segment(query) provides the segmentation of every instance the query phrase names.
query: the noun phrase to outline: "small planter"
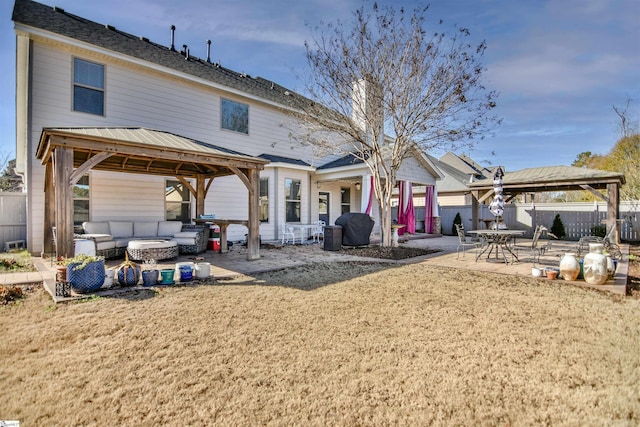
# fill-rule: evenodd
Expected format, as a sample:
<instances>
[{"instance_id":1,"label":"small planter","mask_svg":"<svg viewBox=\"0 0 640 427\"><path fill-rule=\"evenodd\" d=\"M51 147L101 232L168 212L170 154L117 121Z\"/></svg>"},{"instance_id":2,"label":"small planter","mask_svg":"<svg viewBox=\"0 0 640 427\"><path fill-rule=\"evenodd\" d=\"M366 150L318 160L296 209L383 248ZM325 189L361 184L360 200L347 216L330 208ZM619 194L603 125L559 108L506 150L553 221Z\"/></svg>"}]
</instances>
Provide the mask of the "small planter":
<instances>
[{"instance_id":1,"label":"small planter","mask_svg":"<svg viewBox=\"0 0 640 427\"><path fill-rule=\"evenodd\" d=\"M147 287L152 286L156 286L158 282L159 272L159 270L143 270L142 273L143 286Z\"/></svg>"},{"instance_id":2,"label":"small planter","mask_svg":"<svg viewBox=\"0 0 640 427\"><path fill-rule=\"evenodd\" d=\"M557 278L558 272L557 270L551 269L547 269L546 272L547 279L551 280L555 280Z\"/></svg>"},{"instance_id":3,"label":"small planter","mask_svg":"<svg viewBox=\"0 0 640 427\"><path fill-rule=\"evenodd\" d=\"M167 285L174 284L174 273L175 273L174 269L164 269L162 270L161 271L161 279L159 283L159 284L163 285Z\"/></svg>"}]
</instances>

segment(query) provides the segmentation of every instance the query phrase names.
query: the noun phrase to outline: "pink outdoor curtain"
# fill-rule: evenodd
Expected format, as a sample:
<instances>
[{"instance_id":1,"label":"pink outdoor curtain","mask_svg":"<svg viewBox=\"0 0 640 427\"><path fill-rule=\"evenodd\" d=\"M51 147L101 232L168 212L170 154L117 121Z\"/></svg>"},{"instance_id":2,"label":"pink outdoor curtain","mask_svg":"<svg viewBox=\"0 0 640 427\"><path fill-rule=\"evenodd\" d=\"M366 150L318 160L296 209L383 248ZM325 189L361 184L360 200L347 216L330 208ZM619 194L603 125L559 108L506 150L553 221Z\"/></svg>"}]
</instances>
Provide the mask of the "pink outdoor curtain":
<instances>
[{"instance_id":1,"label":"pink outdoor curtain","mask_svg":"<svg viewBox=\"0 0 640 427\"><path fill-rule=\"evenodd\" d=\"M405 219L404 195L404 181L400 180L398 183L399 196L398 199L398 213L397 224L406 224ZM398 228L398 235L403 235L405 231L404 228Z\"/></svg>"},{"instance_id":2,"label":"pink outdoor curtain","mask_svg":"<svg viewBox=\"0 0 640 427\"><path fill-rule=\"evenodd\" d=\"M425 193L425 233L433 234L434 230L434 218L433 214L434 208L433 204L435 203L434 196L434 186L426 186Z\"/></svg>"},{"instance_id":3,"label":"pink outdoor curtain","mask_svg":"<svg viewBox=\"0 0 640 427\"><path fill-rule=\"evenodd\" d=\"M405 211L405 220L406 226L404 230L408 233L415 234L416 229L414 204L413 203L412 186L411 182L407 182L407 205Z\"/></svg>"},{"instance_id":4,"label":"pink outdoor curtain","mask_svg":"<svg viewBox=\"0 0 640 427\"><path fill-rule=\"evenodd\" d=\"M408 181L398 181L399 194L398 213L398 224L403 224L407 226L399 229L397 234L401 235L406 232L411 234L415 233L415 212L412 193L412 183Z\"/></svg>"},{"instance_id":5,"label":"pink outdoor curtain","mask_svg":"<svg viewBox=\"0 0 640 427\"><path fill-rule=\"evenodd\" d=\"M365 212L366 214L371 215L372 209L373 200L374 192L374 178L372 175L370 178L370 183L369 190L370 188L369 194L369 198L367 206Z\"/></svg>"}]
</instances>

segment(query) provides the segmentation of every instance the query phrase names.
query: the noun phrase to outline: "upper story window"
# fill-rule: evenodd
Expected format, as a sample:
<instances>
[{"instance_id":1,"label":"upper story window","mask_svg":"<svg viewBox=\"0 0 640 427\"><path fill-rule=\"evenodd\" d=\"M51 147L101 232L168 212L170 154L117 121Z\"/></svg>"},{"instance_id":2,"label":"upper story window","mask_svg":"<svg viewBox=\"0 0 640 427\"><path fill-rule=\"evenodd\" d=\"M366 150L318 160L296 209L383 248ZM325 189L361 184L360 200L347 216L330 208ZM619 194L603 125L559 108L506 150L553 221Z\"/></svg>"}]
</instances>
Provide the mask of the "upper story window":
<instances>
[{"instance_id":1,"label":"upper story window","mask_svg":"<svg viewBox=\"0 0 640 427\"><path fill-rule=\"evenodd\" d=\"M76 58L74 58L74 72L73 101L73 110L76 111L100 115L104 115L104 101L105 97L104 86L104 65L97 64Z\"/></svg>"},{"instance_id":2,"label":"upper story window","mask_svg":"<svg viewBox=\"0 0 640 427\"><path fill-rule=\"evenodd\" d=\"M241 133L248 134L249 128L249 105L222 98L221 101L221 128Z\"/></svg>"}]
</instances>

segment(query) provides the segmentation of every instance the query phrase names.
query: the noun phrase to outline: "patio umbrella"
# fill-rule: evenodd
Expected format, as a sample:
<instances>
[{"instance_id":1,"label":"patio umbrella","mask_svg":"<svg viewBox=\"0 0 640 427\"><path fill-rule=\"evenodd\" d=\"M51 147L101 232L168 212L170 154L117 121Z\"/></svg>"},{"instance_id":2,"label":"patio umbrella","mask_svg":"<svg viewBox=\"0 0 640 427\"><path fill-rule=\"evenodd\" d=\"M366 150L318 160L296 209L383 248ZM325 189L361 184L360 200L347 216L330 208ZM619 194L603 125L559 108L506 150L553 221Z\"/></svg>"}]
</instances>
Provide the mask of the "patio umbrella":
<instances>
[{"instance_id":1,"label":"patio umbrella","mask_svg":"<svg viewBox=\"0 0 640 427\"><path fill-rule=\"evenodd\" d=\"M504 212L503 185L503 179L504 173L500 165L496 170L494 174L493 185L495 194L493 199L489 206L490 211L496 218L496 229L498 221L502 216Z\"/></svg>"}]
</instances>

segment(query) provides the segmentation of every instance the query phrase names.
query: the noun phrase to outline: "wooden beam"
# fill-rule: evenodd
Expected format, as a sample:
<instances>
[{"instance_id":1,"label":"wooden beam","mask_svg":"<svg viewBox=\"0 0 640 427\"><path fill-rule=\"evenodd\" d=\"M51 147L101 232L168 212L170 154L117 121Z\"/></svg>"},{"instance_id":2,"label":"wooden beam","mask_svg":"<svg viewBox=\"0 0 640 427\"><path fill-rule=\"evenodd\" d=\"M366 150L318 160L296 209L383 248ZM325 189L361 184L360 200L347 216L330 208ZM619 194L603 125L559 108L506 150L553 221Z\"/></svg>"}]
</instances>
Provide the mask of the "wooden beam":
<instances>
[{"instance_id":1,"label":"wooden beam","mask_svg":"<svg viewBox=\"0 0 640 427\"><path fill-rule=\"evenodd\" d=\"M620 234L619 225L617 220L619 216L619 191L617 184L609 184L607 187L608 192L607 211L607 220L608 222L607 231L611 231L611 227L615 227L615 233L613 234L615 241L614 243L619 244L620 242Z\"/></svg>"},{"instance_id":2,"label":"wooden beam","mask_svg":"<svg viewBox=\"0 0 640 427\"><path fill-rule=\"evenodd\" d=\"M241 180L249 191L251 191L251 190L252 185L250 179L247 175L245 171L246 170L241 170L237 168L233 167L229 167L229 169L235 173ZM253 169L249 169L249 173Z\"/></svg>"},{"instance_id":3,"label":"wooden beam","mask_svg":"<svg viewBox=\"0 0 640 427\"><path fill-rule=\"evenodd\" d=\"M187 181L184 177L180 176L176 176L176 179L184 185L190 192L195 198L197 195L196 189L194 189L194 188L189 181Z\"/></svg>"},{"instance_id":4,"label":"wooden beam","mask_svg":"<svg viewBox=\"0 0 640 427\"><path fill-rule=\"evenodd\" d=\"M56 206L54 180L54 173L52 161L48 161L45 166L44 198L44 226L43 253L50 249L52 250L51 256L55 256L55 251L52 233L52 229L55 225L55 212Z\"/></svg>"},{"instance_id":5,"label":"wooden beam","mask_svg":"<svg viewBox=\"0 0 640 427\"><path fill-rule=\"evenodd\" d=\"M248 225L247 248L247 260L256 260L260 258L259 250L260 246L259 228L260 224L259 217L259 181L260 181L258 169L250 169L247 171L248 175L249 186L248 197Z\"/></svg>"},{"instance_id":6,"label":"wooden beam","mask_svg":"<svg viewBox=\"0 0 640 427\"><path fill-rule=\"evenodd\" d=\"M196 218L199 218L201 214L204 214L205 206L206 193L205 186L204 181L205 183L205 176L199 173L196 177Z\"/></svg>"},{"instance_id":7,"label":"wooden beam","mask_svg":"<svg viewBox=\"0 0 640 427\"><path fill-rule=\"evenodd\" d=\"M605 195L596 190L592 187L586 184L582 184L581 186L580 184L580 188L589 192L595 196L608 203L610 202L609 198Z\"/></svg>"},{"instance_id":8,"label":"wooden beam","mask_svg":"<svg viewBox=\"0 0 640 427\"><path fill-rule=\"evenodd\" d=\"M54 169L56 217L55 223L56 225L58 256L70 257L74 256L73 223L73 186L70 182L70 178L73 173L73 149L65 147L57 147L54 152Z\"/></svg>"},{"instance_id":9,"label":"wooden beam","mask_svg":"<svg viewBox=\"0 0 640 427\"><path fill-rule=\"evenodd\" d=\"M480 229L479 224L479 204L478 199L479 195L479 191L471 191L472 219L472 228L475 229Z\"/></svg>"},{"instance_id":10,"label":"wooden beam","mask_svg":"<svg viewBox=\"0 0 640 427\"><path fill-rule=\"evenodd\" d=\"M493 188L489 190L485 193L485 194L478 198L478 203L482 203L483 202L490 197L493 196L494 192L495 192ZM479 196L479 191L475 194L478 194Z\"/></svg>"},{"instance_id":11,"label":"wooden beam","mask_svg":"<svg viewBox=\"0 0 640 427\"><path fill-rule=\"evenodd\" d=\"M90 158L81 165L71 174L70 181L70 185L75 185L80 179L83 175L87 173L95 166L104 160L112 156L114 153L101 152L97 154Z\"/></svg>"},{"instance_id":12,"label":"wooden beam","mask_svg":"<svg viewBox=\"0 0 640 427\"><path fill-rule=\"evenodd\" d=\"M213 164L226 166L230 165L239 168L248 168L252 167L260 170L264 168L264 164L269 163L266 161L238 158L231 155L219 155L208 153L188 152L145 144L135 144L119 142L113 142L112 140L96 141L88 139L65 137L55 135L50 137L49 143L53 149L57 146L70 146L77 150L86 151L111 152L130 157L164 159L179 162L185 162L197 164Z\"/></svg>"}]
</instances>

